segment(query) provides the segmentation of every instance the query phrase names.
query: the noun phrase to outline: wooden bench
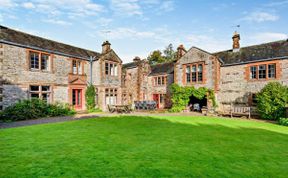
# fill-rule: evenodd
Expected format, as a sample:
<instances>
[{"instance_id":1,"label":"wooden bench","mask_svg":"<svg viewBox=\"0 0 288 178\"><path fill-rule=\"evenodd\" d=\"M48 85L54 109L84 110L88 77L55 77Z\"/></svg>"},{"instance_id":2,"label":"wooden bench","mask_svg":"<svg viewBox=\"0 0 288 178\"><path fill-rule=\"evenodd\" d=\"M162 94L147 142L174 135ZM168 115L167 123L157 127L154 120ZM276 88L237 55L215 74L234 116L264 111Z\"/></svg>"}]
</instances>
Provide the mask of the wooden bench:
<instances>
[{"instance_id":1,"label":"wooden bench","mask_svg":"<svg viewBox=\"0 0 288 178\"><path fill-rule=\"evenodd\" d=\"M249 119L251 116L251 108L249 107L231 107L230 112L231 118L234 116L248 116Z\"/></svg>"}]
</instances>

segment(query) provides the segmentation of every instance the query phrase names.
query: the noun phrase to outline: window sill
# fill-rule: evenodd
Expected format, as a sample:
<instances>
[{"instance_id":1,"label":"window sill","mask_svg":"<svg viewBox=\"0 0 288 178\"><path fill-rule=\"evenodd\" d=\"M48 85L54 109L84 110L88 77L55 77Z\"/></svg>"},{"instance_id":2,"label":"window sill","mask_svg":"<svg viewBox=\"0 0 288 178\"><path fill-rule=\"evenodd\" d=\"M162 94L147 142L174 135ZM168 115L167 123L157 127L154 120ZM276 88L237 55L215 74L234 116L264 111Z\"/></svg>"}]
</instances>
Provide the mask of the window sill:
<instances>
[{"instance_id":1,"label":"window sill","mask_svg":"<svg viewBox=\"0 0 288 178\"><path fill-rule=\"evenodd\" d=\"M248 82L261 82L266 81L277 80L277 78L265 78L263 79L249 79Z\"/></svg>"},{"instance_id":2,"label":"window sill","mask_svg":"<svg viewBox=\"0 0 288 178\"><path fill-rule=\"evenodd\" d=\"M47 70L33 69L29 69L30 72L36 72L49 73L53 73L51 71Z\"/></svg>"}]
</instances>

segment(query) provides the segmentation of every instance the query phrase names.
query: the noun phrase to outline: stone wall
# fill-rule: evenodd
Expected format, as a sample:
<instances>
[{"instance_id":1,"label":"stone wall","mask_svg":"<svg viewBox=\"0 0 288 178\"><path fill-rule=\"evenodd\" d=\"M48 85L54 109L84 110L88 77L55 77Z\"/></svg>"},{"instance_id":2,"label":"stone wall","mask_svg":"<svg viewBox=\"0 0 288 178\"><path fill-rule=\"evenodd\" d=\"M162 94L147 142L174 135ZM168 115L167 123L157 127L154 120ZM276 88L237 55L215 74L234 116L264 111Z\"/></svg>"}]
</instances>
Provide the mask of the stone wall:
<instances>
[{"instance_id":1,"label":"stone wall","mask_svg":"<svg viewBox=\"0 0 288 178\"><path fill-rule=\"evenodd\" d=\"M5 82L4 89L4 99L3 97L4 108L22 99L28 98L29 85L49 85L52 90L52 101L56 101L65 103L69 103L68 96L68 89L69 85L68 80L68 76L71 71L71 66L72 60L68 57L50 54L50 70L46 72L42 71L34 71L29 69L28 56L28 51L27 49L10 45L2 44L3 50L3 65L0 66L4 70L2 77ZM84 67L84 71L86 74L88 69L87 62L83 62Z\"/></svg>"},{"instance_id":2,"label":"stone wall","mask_svg":"<svg viewBox=\"0 0 288 178\"><path fill-rule=\"evenodd\" d=\"M201 87L205 87L209 88L214 89L217 84L217 80L215 78L215 74L218 75L217 70L217 65L215 68L215 64L220 65L216 59L215 57L214 57L210 54L197 48L193 47L183 56L183 57L179 59L175 65L174 71L175 73L175 83L179 84L181 86L189 86L193 85L197 88ZM192 83L194 84L184 82L186 76L185 75L185 68L182 66L186 64L196 63L198 62L204 62L203 73L203 83Z\"/></svg>"},{"instance_id":3,"label":"stone wall","mask_svg":"<svg viewBox=\"0 0 288 178\"><path fill-rule=\"evenodd\" d=\"M243 106L250 106L251 95L258 92L267 84L272 81L278 81L284 85L288 85L288 59L285 60L280 60L279 62L278 75L278 79L272 80L261 80L251 81L247 80L247 72L250 72L247 69L247 64L243 65L229 66L225 67L221 67L220 88L219 92L217 94L217 100L219 104L219 110L227 110L232 102L234 105ZM255 114L255 109L253 106L254 112ZM276 62L278 61L273 61Z\"/></svg>"}]
</instances>

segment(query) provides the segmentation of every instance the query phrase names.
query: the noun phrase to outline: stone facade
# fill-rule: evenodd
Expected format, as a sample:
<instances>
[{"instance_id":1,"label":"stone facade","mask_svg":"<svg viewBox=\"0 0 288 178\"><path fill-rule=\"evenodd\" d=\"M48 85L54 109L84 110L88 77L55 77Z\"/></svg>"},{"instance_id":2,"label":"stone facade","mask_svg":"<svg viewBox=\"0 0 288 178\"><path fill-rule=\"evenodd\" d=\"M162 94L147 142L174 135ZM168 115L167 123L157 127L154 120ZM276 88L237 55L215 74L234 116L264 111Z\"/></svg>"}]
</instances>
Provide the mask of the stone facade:
<instances>
[{"instance_id":1,"label":"stone facade","mask_svg":"<svg viewBox=\"0 0 288 178\"><path fill-rule=\"evenodd\" d=\"M184 86L205 87L214 90L219 110L224 110L232 105L253 106L253 95L258 92L270 81L278 81L288 86L288 44L287 40L241 48L239 43L240 37L239 33L233 36L235 50L230 50L212 54L196 47L192 47L187 52L181 44L177 49L177 60L172 62L154 65L149 65L148 61L136 57L133 62L125 64L111 48L111 44L107 40L103 44L101 53L94 52L26 34L0 26L1 37L0 46L0 110L21 100L37 96L50 102L60 102L69 104L78 110L85 110L85 93L87 85L92 82L96 89L96 99L97 106L106 112L108 104L132 104L136 101L155 100L158 108L168 108L172 106L169 86L174 83ZM251 66L258 70L253 74L258 76L260 71L259 67L264 65L267 69L264 76L252 78ZM32 65L31 54L38 56L38 63ZM211 107L209 100L206 107ZM45 70L41 70L43 62ZM89 58L93 59L91 64ZM42 55L47 57L42 59ZM272 65L273 69L268 69ZM27 40L18 40L23 38Z\"/></svg>"}]
</instances>

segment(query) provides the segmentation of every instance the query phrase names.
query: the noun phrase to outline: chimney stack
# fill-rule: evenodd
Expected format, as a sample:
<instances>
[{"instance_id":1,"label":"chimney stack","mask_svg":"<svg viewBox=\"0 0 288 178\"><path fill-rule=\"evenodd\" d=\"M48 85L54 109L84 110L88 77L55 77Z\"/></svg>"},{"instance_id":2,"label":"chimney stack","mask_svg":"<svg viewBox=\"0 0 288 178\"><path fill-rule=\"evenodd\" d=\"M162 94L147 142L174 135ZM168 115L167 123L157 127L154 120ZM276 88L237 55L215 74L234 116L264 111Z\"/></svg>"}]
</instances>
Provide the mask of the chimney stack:
<instances>
[{"instance_id":1,"label":"chimney stack","mask_svg":"<svg viewBox=\"0 0 288 178\"><path fill-rule=\"evenodd\" d=\"M108 42L110 41L104 41L102 45L102 54L104 54L110 51L110 46L112 45Z\"/></svg>"},{"instance_id":2,"label":"chimney stack","mask_svg":"<svg viewBox=\"0 0 288 178\"><path fill-rule=\"evenodd\" d=\"M185 53L186 51L182 43L180 46L179 44L179 47L177 49L177 60L181 58Z\"/></svg>"},{"instance_id":3,"label":"chimney stack","mask_svg":"<svg viewBox=\"0 0 288 178\"><path fill-rule=\"evenodd\" d=\"M233 42L233 52L238 52L240 49L240 34L237 33L237 31L235 31L233 37L232 36Z\"/></svg>"},{"instance_id":4,"label":"chimney stack","mask_svg":"<svg viewBox=\"0 0 288 178\"><path fill-rule=\"evenodd\" d=\"M140 57L136 56L133 60L133 62L137 62L141 61Z\"/></svg>"}]
</instances>

